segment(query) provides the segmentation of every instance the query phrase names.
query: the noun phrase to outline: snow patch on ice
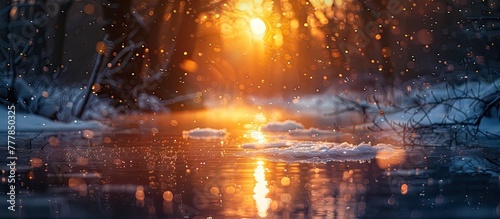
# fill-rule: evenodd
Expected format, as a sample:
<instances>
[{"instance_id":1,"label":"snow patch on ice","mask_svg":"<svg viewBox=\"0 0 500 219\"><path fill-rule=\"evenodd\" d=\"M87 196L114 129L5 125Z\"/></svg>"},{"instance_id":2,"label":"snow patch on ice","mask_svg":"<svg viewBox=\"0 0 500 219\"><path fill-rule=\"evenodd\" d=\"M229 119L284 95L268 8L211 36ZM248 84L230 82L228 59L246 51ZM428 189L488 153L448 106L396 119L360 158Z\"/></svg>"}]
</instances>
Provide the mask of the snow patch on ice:
<instances>
[{"instance_id":1,"label":"snow patch on ice","mask_svg":"<svg viewBox=\"0 0 500 219\"><path fill-rule=\"evenodd\" d=\"M303 124L300 123L292 120L288 120L281 122L277 121L273 121L266 124L261 127L261 129L262 131L274 133L278 132L289 132L293 130L295 130L304 129L304 128Z\"/></svg>"},{"instance_id":2,"label":"snow patch on ice","mask_svg":"<svg viewBox=\"0 0 500 219\"><path fill-rule=\"evenodd\" d=\"M337 140L341 137L351 136L351 133L343 133L332 129L328 130L321 129L313 127L306 129L302 123L292 120L287 120L282 122L278 121L272 121L260 127L260 130L270 135L280 135L281 138L293 140L309 140L313 141L324 140Z\"/></svg>"},{"instance_id":3,"label":"snow patch on ice","mask_svg":"<svg viewBox=\"0 0 500 219\"><path fill-rule=\"evenodd\" d=\"M278 121L272 121L260 127L260 130L265 133L267 137L274 138L293 140L298 140L323 141L342 141L347 138L352 137L352 133L346 133L331 129L321 129L313 127L306 129L302 123L292 120L287 120L282 122Z\"/></svg>"},{"instance_id":4,"label":"snow patch on ice","mask_svg":"<svg viewBox=\"0 0 500 219\"><path fill-rule=\"evenodd\" d=\"M228 132L224 129L201 128L196 128L188 131L183 131L182 135L186 138L199 139L210 139L225 138Z\"/></svg>"},{"instance_id":5,"label":"snow patch on ice","mask_svg":"<svg viewBox=\"0 0 500 219\"><path fill-rule=\"evenodd\" d=\"M345 137L352 134L348 133L343 133L338 131L332 130L326 130L315 128L310 128L308 129L299 129L291 131L287 134L287 137L291 139L302 140L318 140L335 139L341 137Z\"/></svg>"},{"instance_id":6,"label":"snow patch on ice","mask_svg":"<svg viewBox=\"0 0 500 219\"><path fill-rule=\"evenodd\" d=\"M278 141L280 142L257 143L248 143L241 146L246 149L244 156L255 157L261 157L273 161L279 161L291 163L293 162L320 163L331 161L367 161L375 158L380 151L383 151L387 153L380 153L386 155L395 154L395 147L390 145L384 144L373 145L365 143L354 145L347 143L318 142L304 141Z\"/></svg>"}]
</instances>

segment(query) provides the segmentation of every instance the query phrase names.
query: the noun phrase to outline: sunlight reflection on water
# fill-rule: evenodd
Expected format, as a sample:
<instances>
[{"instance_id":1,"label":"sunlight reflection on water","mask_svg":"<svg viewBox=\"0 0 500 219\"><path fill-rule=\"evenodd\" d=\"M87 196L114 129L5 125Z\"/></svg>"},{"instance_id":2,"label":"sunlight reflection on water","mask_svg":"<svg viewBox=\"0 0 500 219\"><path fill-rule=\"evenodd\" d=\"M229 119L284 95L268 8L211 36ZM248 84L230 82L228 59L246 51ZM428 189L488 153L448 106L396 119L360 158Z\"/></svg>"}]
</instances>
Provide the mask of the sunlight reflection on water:
<instances>
[{"instance_id":1,"label":"sunlight reflection on water","mask_svg":"<svg viewBox=\"0 0 500 219\"><path fill-rule=\"evenodd\" d=\"M175 127L170 124L173 115L140 125L132 131L105 133L95 132L94 138L88 139L78 133L47 134L32 141L33 148L19 148L19 181L24 185L20 189L23 207L20 211L27 218L43 215L47 218L70 218L75 215L84 218L181 218L188 215L192 218L278 218L408 218L415 216L438 218L443 215L497 217L500 213L499 201L496 195L500 189L498 164L499 149L464 149L425 147L378 152L373 158L362 162L346 161L312 163L288 162L272 162L261 156L242 157L236 155L246 150L238 145L250 142L273 142L277 137L258 130L265 117L254 119L255 112L226 123L218 120L215 124L212 118L203 119L198 115L182 118L175 116L176 122ZM229 135L223 139L185 139L179 134L184 130L189 130L197 127L228 128ZM0 215L6 212L6 202L0 205ZM7 179L7 170L1 168L4 184ZM155 127L160 131L156 134L150 133L151 127ZM44 145L57 139L56 146ZM88 208L97 209L89 214Z\"/></svg>"},{"instance_id":2,"label":"sunlight reflection on water","mask_svg":"<svg viewBox=\"0 0 500 219\"><path fill-rule=\"evenodd\" d=\"M271 199L266 197L269 192L268 183L265 178L265 174L264 163L263 161L259 161L258 160L256 170L255 168L253 176L254 175L256 182L254 189L253 188L254 193L253 197L256 203L258 214L261 217L266 217L267 215L267 210L268 210L271 203Z\"/></svg>"}]
</instances>

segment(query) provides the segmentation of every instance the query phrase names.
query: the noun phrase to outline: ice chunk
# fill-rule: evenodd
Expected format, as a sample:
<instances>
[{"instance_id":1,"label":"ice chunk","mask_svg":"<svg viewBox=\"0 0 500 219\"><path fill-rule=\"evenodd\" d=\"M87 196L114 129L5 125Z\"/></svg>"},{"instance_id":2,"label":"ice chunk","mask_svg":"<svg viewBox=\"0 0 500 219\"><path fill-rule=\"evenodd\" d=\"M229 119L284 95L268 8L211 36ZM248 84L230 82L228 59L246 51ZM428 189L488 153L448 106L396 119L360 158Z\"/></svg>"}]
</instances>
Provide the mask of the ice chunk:
<instances>
[{"instance_id":1,"label":"ice chunk","mask_svg":"<svg viewBox=\"0 0 500 219\"><path fill-rule=\"evenodd\" d=\"M300 129L304 129L304 127L301 123L291 120L287 120L282 122L276 121L270 122L265 125L261 127L261 130L267 132L288 132L294 130Z\"/></svg>"},{"instance_id":2,"label":"ice chunk","mask_svg":"<svg viewBox=\"0 0 500 219\"><path fill-rule=\"evenodd\" d=\"M354 145L347 143L320 142L302 141L290 141L286 142L275 142L248 144L241 145L246 149L245 154L246 156L255 157L262 157L271 161L294 162L315 162L342 161L367 161L375 158L380 151L388 152L386 154L397 154L390 152L395 152L395 147L390 145L384 144L373 145L365 143Z\"/></svg>"},{"instance_id":3,"label":"ice chunk","mask_svg":"<svg viewBox=\"0 0 500 219\"><path fill-rule=\"evenodd\" d=\"M198 139L207 139L222 138L226 137L226 133L227 134L225 129L202 128L201 128L198 128L187 131L183 131L183 136L187 138Z\"/></svg>"}]
</instances>

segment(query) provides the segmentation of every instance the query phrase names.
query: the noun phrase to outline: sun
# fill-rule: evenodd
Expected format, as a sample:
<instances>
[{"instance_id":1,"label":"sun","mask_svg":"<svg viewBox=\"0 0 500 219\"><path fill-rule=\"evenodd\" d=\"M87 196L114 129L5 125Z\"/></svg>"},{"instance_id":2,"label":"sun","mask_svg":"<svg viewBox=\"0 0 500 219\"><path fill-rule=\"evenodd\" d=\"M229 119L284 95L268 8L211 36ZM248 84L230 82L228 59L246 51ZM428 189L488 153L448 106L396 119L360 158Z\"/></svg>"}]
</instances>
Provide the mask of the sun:
<instances>
[{"instance_id":1,"label":"sun","mask_svg":"<svg viewBox=\"0 0 500 219\"><path fill-rule=\"evenodd\" d=\"M265 23L262 19L258 18L253 18L250 20L250 24L252 32L255 35L262 35L266 32L267 28Z\"/></svg>"}]
</instances>

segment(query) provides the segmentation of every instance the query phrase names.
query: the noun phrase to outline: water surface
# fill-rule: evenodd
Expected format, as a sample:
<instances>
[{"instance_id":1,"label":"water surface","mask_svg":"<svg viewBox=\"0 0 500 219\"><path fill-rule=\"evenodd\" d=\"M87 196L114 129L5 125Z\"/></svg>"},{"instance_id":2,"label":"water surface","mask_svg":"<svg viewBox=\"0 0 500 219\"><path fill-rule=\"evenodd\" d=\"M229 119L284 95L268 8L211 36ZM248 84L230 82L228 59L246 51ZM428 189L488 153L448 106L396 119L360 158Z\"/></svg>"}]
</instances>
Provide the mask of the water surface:
<instances>
[{"instance_id":1,"label":"water surface","mask_svg":"<svg viewBox=\"0 0 500 219\"><path fill-rule=\"evenodd\" d=\"M6 201L0 202L0 218L254 218L500 218L500 152L494 142L480 147L406 147L395 145L403 150L388 159L373 158L365 161L334 161L318 163L300 163L292 161L274 162L269 161L272 155L257 157L246 156L242 144L258 140L249 135L261 123L270 119L280 119L283 115L271 112L256 114L252 112L214 111L210 112L190 112L157 116L127 116L112 122L113 129L103 131L91 130L49 133L19 133L19 138L17 175L17 203L19 207L15 213L8 211ZM197 127L226 128L229 135L225 138L207 139L189 139L182 135L182 131ZM7 182L6 150L2 149L2 200L6 200ZM316 121L308 121L304 124L314 125ZM357 141L351 137L339 140Z\"/></svg>"}]
</instances>

